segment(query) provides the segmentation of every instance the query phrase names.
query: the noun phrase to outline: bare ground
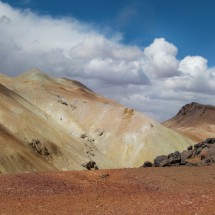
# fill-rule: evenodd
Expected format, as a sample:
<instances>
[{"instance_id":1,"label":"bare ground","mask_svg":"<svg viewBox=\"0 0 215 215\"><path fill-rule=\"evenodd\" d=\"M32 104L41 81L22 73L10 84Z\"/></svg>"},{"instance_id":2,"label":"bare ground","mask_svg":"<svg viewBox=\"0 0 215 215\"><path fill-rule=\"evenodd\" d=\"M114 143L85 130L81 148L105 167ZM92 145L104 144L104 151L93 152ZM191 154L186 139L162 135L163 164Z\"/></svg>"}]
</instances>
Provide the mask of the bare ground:
<instances>
[{"instance_id":1,"label":"bare ground","mask_svg":"<svg viewBox=\"0 0 215 215\"><path fill-rule=\"evenodd\" d=\"M0 175L0 214L25 214L29 215L34 214L66 214L77 215L86 214L113 215L117 214L122 215L132 214L137 215L181 214L206 215L215 214L215 166L208 166L206 167L181 167L159 168L146 168L113 170L84 171L74 172L60 172L28 174L6 175Z\"/></svg>"}]
</instances>

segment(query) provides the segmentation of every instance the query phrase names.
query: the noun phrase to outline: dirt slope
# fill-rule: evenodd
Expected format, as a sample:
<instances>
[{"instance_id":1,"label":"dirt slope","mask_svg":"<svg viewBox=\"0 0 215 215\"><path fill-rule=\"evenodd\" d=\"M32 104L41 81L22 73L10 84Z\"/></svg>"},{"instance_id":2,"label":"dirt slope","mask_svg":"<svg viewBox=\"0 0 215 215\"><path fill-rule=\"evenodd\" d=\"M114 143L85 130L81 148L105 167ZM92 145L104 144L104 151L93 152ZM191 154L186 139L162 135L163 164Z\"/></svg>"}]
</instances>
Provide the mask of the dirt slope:
<instances>
[{"instance_id":1,"label":"dirt slope","mask_svg":"<svg viewBox=\"0 0 215 215\"><path fill-rule=\"evenodd\" d=\"M102 168L113 168L118 166L113 164L111 160L107 159L95 148L91 147L88 143L80 142L78 138L73 137L63 130L58 124L53 122L45 113L19 95L0 84L0 124L3 126L1 130L1 144L3 148L7 148L9 144L8 139L5 135L5 131L8 131L13 139L14 144L18 145L24 149L29 150L36 155L38 159L44 160L54 167L53 170L59 169L60 170L75 170L84 169L82 164L90 160L89 154L86 153L87 150L91 150L98 165ZM17 162L17 171L25 167L25 156L22 162ZM6 172L11 172L9 163L5 162L4 163ZM2 151L2 160L7 159L10 155L5 152L5 155ZM25 171L35 171L29 168ZM35 166L40 165L39 163L35 163ZM13 148L11 144L9 148ZM15 171L16 167L13 167L14 171ZM44 171L48 169L45 167ZM12 149L16 151L16 148ZM2 131L4 127L4 131Z\"/></svg>"},{"instance_id":2,"label":"dirt slope","mask_svg":"<svg viewBox=\"0 0 215 215\"><path fill-rule=\"evenodd\" d=\"M23 143L21 139L19 139L8 130L2 125L0 123L0 149L1 147L0 154L0 172L3 173L9 173L30 172L52 171L54 170L58 170L55 168L44 159L33 152L30 147L26 147Z\"/></svg>"},{"instance_id":3,"label":"dirt slope","mask_svg":"<svg viewBox=\"0 0 215 215\"><path fill-rule=\"evenodd\" d=\"M215 137L215 106L210 105L206 105L200 104L193 102L182 107L180 111L178 112L176 116L165 122L163 124L170 128L171 128L184 134L195 141L198 142L210 137Z\"/></svg>"},{"instance_id":4,"label":"dirt slope","mask_svg":"<svg viewBox=\"0 0 215 215\"><path fill-rule=\"evenodd\" d=\"M15 92L19 94L43 111L71 135L83 139L90 139L101 152L110 159L114 160L122 166L129 167L140 166L144 160L152 160L159 154L165 154L171 151L178 150L182 150L192 143L187 139L154 121L143 114L131 109L125 107L111 100L105 98L96 94L78 82L66 79L60 79L52 78L38 70L34 69L12 79L6 85Z\"/></svg>"},{"instance_id":5,"label":"dirt slope","mask_svg":"<svg viewBox=\"0 0 215 215\"><path fill-rule=\"evenodd\" d=\"M2 214L18 215L23 214L39 214L37 215L50 214L97 215L162 215L166 214L175 215L179 215L183 214L190 215L213 215L215 211L215 166L210 166L206 167L182 167L160 168L145 168L117 170L108 170L69 172L9 175L0 175L0 210Z\"/></svg>"},{"instance_id":6,"label":"dirt slope","mask_svg":"<svg viewBox=\"0 0 215 215\"><path fill-rule=\"evenodd\" d=\"M31 70L16 77L12 78L2 75L0 77L0 110L0 123L16 137L20 139L26 146L31 148L53 166L60 170L73 170L84 169L83 164L91 160L95 161L99 168L140 167L146 159L152 161L157 155L166 154L175 150L181 151L194 142L158 123L141 113L123 106L111 100L105 98L93 92L79 82L67 79L53 78L42 72L36 69Z\"/></svg>"}]
</instances>

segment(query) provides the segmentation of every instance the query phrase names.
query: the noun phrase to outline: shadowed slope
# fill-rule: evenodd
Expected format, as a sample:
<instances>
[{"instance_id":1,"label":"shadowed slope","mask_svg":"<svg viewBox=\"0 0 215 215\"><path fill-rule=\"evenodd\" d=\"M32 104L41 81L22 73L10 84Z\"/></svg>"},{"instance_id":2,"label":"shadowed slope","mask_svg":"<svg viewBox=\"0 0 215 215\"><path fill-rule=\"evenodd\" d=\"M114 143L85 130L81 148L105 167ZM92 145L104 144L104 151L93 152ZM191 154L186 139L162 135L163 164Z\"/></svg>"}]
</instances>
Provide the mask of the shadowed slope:
<instances>
[{"instance_id":1,"label":"shadowed slope","mask_svg":"<svg viewBox=\"0 0 215 215\"><path fill-rule=\"evenodd\" d=\"M29 102L17 94L0 84L0 122L4 127L8 131L13 134L15 138L19 139L28 149L30 147L36 155L40 156L42 160L45 160L57 169L66 170L84 169L82 164L91 160L90 156L86 153L90 146L88 143L82 142L78 139L71 136L65 131L45 113ZM111 161L107 159L95 148L91 147L90 149L93 154L98 165L102 168L112 168L116 166ZM4 140L4 144L7 144L7 140ZM0 137L4 139L5 135ZM22 166L25 166L24 162Z\"/></svg>"},{"instance_id":2,"label":"shadowed slope","mask_svg":"<svg viewBox=\"0 0 215 215\"><path fill-rule=\"evenodd\" d=\"M36 154L34 152L30 147L26 147L23 143L21 139L20 139L15 136L2 125L0 123L0 149L1 147L0 154L0 172L3 173L8 173L29 172L34 172L49 171L58 170L55 168L44 159Z\"/></svg>"}]
</instances>

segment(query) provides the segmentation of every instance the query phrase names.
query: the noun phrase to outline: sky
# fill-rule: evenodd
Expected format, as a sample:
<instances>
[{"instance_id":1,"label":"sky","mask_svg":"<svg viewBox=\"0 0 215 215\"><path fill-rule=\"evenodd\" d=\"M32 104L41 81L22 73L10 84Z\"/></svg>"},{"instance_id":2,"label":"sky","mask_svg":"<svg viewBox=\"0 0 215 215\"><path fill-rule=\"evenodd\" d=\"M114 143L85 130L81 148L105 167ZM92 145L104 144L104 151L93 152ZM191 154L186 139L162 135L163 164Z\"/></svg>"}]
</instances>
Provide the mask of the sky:
<instances>
[{"instance_id":1,"label":"sky","mask_svg":"<svg viewBox=\"0 0 215 215\"><path fill-rule=\"evenodd\" d=\"M193 101L205 104L215 105L215 60L214 56L215 50L215 12L215 0L108 0L54 0L1 0L0 8L0 73L12 76L17 75L33 67L37 68L53 76L71 78L82 82L94 91L107 97L113 99L126 106L136 109L161 122L174 116L182 106Z\"/></svg>"}]
</instances>

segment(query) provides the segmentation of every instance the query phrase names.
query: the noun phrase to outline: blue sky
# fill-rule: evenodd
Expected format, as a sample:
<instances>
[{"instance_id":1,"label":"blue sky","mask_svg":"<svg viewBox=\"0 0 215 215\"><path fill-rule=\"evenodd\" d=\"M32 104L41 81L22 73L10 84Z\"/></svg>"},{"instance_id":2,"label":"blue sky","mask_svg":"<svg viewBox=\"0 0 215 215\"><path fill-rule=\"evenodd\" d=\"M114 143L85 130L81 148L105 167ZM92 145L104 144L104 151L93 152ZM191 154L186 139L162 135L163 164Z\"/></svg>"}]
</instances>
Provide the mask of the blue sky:
<instances>
[{"instance_id":1,"label":"blue sky","mask_svg":"<svg viewBox=\"0 0 215 215\"><path fill-rule=\"evenodd\" d=\"M176 45L179 49L178 57L182 58L187 55L200 55L208 59L208 65L211 66L215 65L215 59L214 55L215 51L215 12L215 0L108 0L51 0L7 0L6 2L16 7L26 8L30 8L38 13L47 14L54 16L71 16L88 23L92 23L100 27L104 32L119 31L124 35L123 42L125 43L138 45L144 47L151 43L155 37L162 37Z\"/></svg>"},{"instance_id":2,"label":"blue sky","mask_svg":"<svg viewBox=\"0 0 215 215\"><path fill-rule=\"evenodd\" d=\"M215 0L121 0L63 0L59 1L49 0L0 0L0 72L12 76L17 75L33 67L37 68L54 76L75 79L80 81L96 92L113 99L127 106L143 112L159 121L163 121L173 116L185 103L196 102L215 105L215 60L214 56L215 50Z\"/></svg>"}]
</instances>

